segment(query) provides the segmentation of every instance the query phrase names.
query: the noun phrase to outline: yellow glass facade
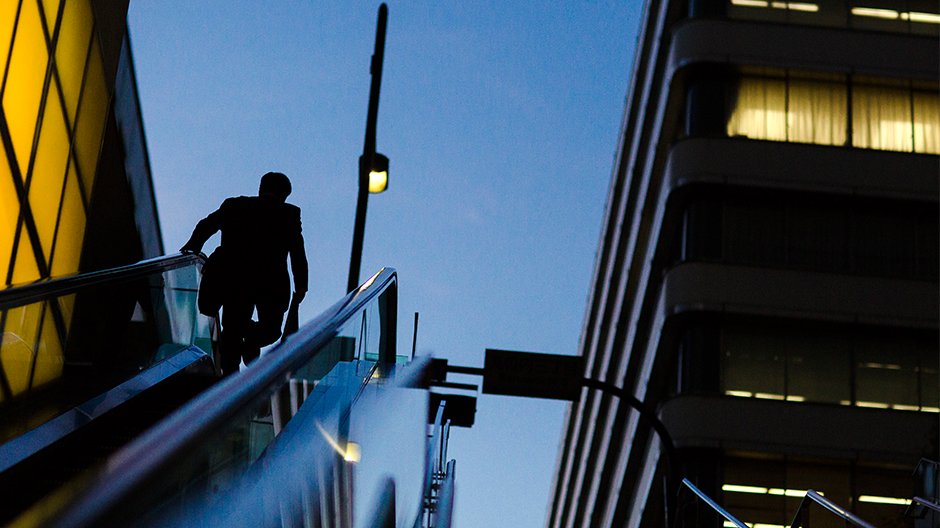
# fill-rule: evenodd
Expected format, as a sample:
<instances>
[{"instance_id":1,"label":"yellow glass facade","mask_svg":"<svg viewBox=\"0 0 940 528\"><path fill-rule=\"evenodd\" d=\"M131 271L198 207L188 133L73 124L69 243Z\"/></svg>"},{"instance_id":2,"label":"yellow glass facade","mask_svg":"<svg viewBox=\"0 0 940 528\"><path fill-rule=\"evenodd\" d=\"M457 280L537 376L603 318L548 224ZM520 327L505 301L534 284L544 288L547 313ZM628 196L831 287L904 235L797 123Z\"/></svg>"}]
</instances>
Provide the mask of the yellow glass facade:
<instances>
[{"instance_id":1,"label":"yellow glass facade","mask_svg":"<svg viewBox=\"0 0 940 528\"><path fill-rule=\"evenodd\" d=\"M0 102L0 247L0 276L4 285L17 284L78 272L87 221L87 210L94 182L110 103L109 83L106 78L91 0L5 0L0 3L0 59L4 64ZM0 342L0 402L60 377L63 365L63 347L71 317L71 304L41 303L0 312L2 335Z\"/></svg>"}]
</instances>

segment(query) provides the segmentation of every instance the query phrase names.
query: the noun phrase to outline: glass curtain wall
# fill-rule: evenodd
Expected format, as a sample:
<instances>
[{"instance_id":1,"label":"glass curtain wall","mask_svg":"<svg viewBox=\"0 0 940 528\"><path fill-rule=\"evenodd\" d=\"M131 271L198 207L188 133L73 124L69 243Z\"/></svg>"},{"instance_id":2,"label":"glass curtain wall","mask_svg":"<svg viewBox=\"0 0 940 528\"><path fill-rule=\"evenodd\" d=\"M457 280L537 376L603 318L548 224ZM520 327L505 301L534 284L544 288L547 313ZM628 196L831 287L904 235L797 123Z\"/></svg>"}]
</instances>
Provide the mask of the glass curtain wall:
<instances>
[{"instance_id":1,"label":"glass curtain wall","mask_svg":"<svg viewBox=\"0 0 940 528\"><path fill-rule=\"evenodd\" d=\"M720 347L721 391L728 396L799 402L812 402L873 408L940 413L938 377L938 358L930 336L920 338L898 332L861 331L850 333L827 329L791 328L783 326L729 323L722 326Z\"/></svg>"},{"instance_id":2,"label":"glass curtain wall","mask_svg":"<svg viewBox=\"0 0 940 528\"><path fill-rule=\"evenodd\" d=\"M0 278L4 284L22 283L40 278L75 273L78 269L89 203L109 105L109 94L90 0L8 0L0 3L0 60L3 64L0 129L6 148L0 148Z\"/></svg>"}]
</instances>

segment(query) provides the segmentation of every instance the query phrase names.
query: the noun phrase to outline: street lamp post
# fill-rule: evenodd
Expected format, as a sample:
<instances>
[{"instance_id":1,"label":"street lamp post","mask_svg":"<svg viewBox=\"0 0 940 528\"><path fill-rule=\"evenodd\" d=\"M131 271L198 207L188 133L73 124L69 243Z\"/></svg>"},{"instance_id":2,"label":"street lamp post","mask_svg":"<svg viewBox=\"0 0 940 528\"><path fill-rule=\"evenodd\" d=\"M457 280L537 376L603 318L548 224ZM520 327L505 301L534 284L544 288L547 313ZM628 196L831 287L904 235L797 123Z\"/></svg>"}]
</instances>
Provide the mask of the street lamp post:
<instances>
[{"instance_id":1,"label":"street lamp post","mask_svg":"<svg viewBox=\"0 0 940 528\"><path fill-rule=\"evenodd\" d=\"M369 192L378 193L387 189L388 175L388 158L376 152L376 126L384 52L388 9L384 2L379 6L374 53L370 64L371 83L364 145L363 152L359 159L358 176L358 195L347 287L347 293L358 287Z\"/></svg>"}]
</instances>

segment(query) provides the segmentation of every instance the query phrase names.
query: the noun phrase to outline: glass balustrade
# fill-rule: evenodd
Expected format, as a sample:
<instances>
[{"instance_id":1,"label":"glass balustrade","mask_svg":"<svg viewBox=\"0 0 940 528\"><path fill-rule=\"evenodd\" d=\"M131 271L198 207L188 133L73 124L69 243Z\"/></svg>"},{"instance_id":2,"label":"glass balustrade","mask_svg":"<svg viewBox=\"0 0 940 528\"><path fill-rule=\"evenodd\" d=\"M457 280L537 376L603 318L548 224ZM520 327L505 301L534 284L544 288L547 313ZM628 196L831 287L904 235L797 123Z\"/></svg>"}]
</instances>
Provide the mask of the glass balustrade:
<instances>
[{"instance_id":1,"label":"glass balustrade","mask_svg":"<svg viewBox=\"0 0 940 528\"><path fill-rule=\"evenodd\" d=\"M158 363L194 346L211 356L213 320L199 314L195 308L201 260L193 256L178 256L149 261L113 270L63 278L0 290L0 444L29 431L64 412L130 379Z\"/></svg>"}]
</instances>

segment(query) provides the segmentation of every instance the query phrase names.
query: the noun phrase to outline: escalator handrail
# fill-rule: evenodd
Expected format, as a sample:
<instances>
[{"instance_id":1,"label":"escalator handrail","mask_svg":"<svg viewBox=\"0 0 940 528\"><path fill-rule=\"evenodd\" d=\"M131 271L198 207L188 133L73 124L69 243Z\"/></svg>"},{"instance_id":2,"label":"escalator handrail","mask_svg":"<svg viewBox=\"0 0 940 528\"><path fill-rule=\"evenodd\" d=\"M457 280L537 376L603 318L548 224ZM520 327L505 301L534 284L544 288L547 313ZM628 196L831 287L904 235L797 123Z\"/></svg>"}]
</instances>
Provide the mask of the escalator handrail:
<instances>
[{"instance_id":1,"label":"escalator handrail","mask_svg":"<svg viewBox=\"0 0 940 528\"><path fill-rule=\"evenodd\" d=\"M201 254L186 254L178 253L140 261L136 263L118 267L55 278L45 279L32 283L11 286L0 290L0 311L29 304L49 298L68 294L88 287L105 283L116 283L146 276L158 271L167 271L198 263L204 265L205 257Z\"/></svg>"},{"instance_id":2,"label":"escalator handrail","mask_svg":"<svg viewBox=\"0 0 940 528\"><path fill-rule=\"evenodd\" d=\"M802 513L810 504L814 502L844 520L859 528L875 528L873 525L841 507L830 500L824 497L814 490L810 489L806 493L799 506L790 527L794 528L798 526Z\"/></svg>"},{"instance_id":3,"label":"escalator handrail","mask_svg":"<svg viewBox=\"0 0 940 528\"><path fill-rule=\"evenodd\" d=\"M147 492L148 483L156 481L168 468L194 450L248 406L283 383L287 375L309 361L314 353L336 335L342 326L370 302L391 288L397 288L397 274L393 268L383 268L361 286L344 297L256 361L244 372L226 378L204 392L130 444L109 461L102 475L86 489L54 520L53 524L65 527L94 525L96 519L120 507L123 500L135 492Z\"/></svg>"},{"instance_id":4,"label":"escalator handrail","mask_svg":"<svg viewBox=\"0 0 940 528\"><path fill-rule=\"evenodd\" d=\"M739 520L727 511L716 502L690 482L687 478L683 478L680 484L685 486L693 492L698 498L704 502L727 521L732 523L738 528L748 528L746 524Z\"/></svg>"}]
</instances>

